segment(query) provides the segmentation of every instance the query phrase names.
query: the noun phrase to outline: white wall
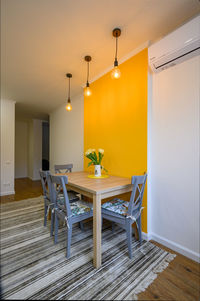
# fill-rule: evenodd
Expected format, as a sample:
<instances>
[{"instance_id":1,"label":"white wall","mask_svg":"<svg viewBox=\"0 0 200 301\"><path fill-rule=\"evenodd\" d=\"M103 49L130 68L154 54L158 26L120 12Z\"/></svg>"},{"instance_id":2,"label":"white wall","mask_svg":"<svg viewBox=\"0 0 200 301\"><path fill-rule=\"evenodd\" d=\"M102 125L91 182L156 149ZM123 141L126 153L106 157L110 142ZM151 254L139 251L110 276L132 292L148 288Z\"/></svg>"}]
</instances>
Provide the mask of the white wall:
<instances>
[{"instance_id":1,"label":"white wall","mask_svg":"<svg viewBox=\"0 0 200 301\"><path fill-rule=\"evenodd\" d=\"M153 74L153 93L151 101L149 105L149 123L150 121L148 148L149 184L148 206L150 206L148 227L149 235L158 242L162 243L195 260L199 260L199 231L200 227L199 222L199 183L200 179L199 174L199 141L200 133L199 124L200 120L199 116L200 100L200 57L196 57L170 68L158 74Z\"/></svg>"},{"instance_id":2,"label":"white wall","mask_svg":"<svg viewBox=\"0 0 200 301\"><path fill-rule=\"evenodd\" d=\"M65 108L66 104L64 104L56 110L50 114L50 169L53 170L55 164L61 164L74 163L73 171L78 171L83 170L83 146L84 124L84 116L83 112L84 108L83 101L83 96L81 95L72 99L72 111L68 112Z\"/></svg>"},{"instance_id":3,"label":"white wall","mask_svg":"<svg viewBox=\"0 0 200 301\"><path fill-rule=\"evenodd\" d=\"M0 191L0 195L7 195L15 193L14 188L14 162L15 140L15 102L10 100L0 100L0 135L1 133L0 142L0 148L1 170L1 178Z\"/></svg>"},{"instance_id":4,"label":"white wall","mask_svg":"<svg viewBox=\"0 0 200 301\"><path fill-rule=\"evenodd\" d=\"M28 176L28 122L19 120L16 120L15 125L15 178L24 178Z\"/></svg>"}]
</instances>

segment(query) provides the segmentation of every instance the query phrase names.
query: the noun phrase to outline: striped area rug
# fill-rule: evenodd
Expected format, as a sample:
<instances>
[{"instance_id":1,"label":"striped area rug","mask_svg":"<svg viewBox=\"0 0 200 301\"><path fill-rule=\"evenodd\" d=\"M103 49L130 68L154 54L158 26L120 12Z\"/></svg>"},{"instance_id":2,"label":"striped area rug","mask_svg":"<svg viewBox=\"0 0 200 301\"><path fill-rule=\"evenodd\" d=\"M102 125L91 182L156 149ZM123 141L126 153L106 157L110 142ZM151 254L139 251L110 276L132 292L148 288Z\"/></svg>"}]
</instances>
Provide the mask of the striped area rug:
<instances>
[{"instance_id":1,"label":"striped area rug","mask_svg":"<svg viewBox=\"0 0 200 301\"><path fill-rule=\"evenodd\" d=\"M60 227L58 244L54 245L53 240L49 234L49 223L47 227L43 227L43 199L40 197L1 205L1 285L4 299L61 300L137 300L137 294L146 289L151 282L156 278L158 273L163 271L175 256L167 252L147 241L143 241L141 247L133 236L133 260L129 260L126 242L126 236L125 231L117 227L113 235L109 224L105 224L102 235L102 267L98 270L94 269L92 263L92 222L85 223L85 230L82 232L76 224L73 229L71 255L70 259L65 259L66 243L66 234L65 227Z\"/></svg>"}]
</instances>

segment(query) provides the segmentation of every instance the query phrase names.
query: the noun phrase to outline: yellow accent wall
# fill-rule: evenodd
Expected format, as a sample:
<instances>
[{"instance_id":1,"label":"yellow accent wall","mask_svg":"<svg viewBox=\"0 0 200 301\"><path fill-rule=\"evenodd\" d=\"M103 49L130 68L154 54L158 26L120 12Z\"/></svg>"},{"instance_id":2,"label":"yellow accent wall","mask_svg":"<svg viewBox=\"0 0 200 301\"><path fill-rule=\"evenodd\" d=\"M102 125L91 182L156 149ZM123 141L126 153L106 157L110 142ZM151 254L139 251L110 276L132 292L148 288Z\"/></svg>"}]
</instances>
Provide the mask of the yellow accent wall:
<instances>
[{"instance_id":1,"label":"yellow accent wall","mask_svg":"<svg viewBox=\"0 0 200 301\"><path fill-rule=\"evenodd\" d=\"M120 65L121 77L116 80L111 79L110 72L106 74L91 84L92 96L84 98L84 152L89 148L103 148L105 153L102 164L107 169L109 174L119 176L130 177L133 175L140 175L147 171L147 96L148 74L148 56L147 49L144 50ZM145 188L143 203L144 209L142 215L142 230L147 233L147 188ZM84 169L88 171L95 168L87 168L88 159L84 157ZM129 196L125 196L127 199Z\"/></svg>"}]
</instances>

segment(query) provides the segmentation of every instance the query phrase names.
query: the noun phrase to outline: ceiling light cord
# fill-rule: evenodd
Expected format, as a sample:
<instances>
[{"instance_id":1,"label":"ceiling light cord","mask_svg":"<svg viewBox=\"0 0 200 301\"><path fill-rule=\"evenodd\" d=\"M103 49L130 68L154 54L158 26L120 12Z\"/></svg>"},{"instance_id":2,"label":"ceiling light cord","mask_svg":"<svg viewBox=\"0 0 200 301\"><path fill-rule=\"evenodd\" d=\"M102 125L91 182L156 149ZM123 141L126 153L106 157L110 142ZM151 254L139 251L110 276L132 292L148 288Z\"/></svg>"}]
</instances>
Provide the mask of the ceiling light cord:
<instances>
[{"instance_id":1,"label":"ceiling light cord","mask_svg":"<svg viewBox=\"0 0 200 301\"><path fill-rule=\"evenodd\" d=\"M114 30L113 28L112 34L115 39L116 39L115 44L115 52L114 67L111 73L111 77L112 79L116 79L120 78L121 74L121 73L118 67L118 38L120 37L121 33L121 29L119 28L115 28Z\"/></svg>"},{"instance_id":2,"label":"ceiling light cord","mask_svg":"<svg viewBox=\"0 0 200 301\"><path fill-rule=\"evenodd\" d=\"M89 62L87 62L87 85L89 85Z\"/></svg>"},{"instance_id":3,"label":"ceiling light cord","mask_svg":"<svg viewBox=\"0 0 200 301\"><path fill-rule=\"evenodd\" d=\"M117 61L118 49L118 36L116 36L116 50L115 57L115 61Z\"/></svg>"},{"instance_id":4,"label":"ceiling light cord","mask_svg":"<svg viewBox=\"0 0 200 301\"><path fill-rule=\"evenodd\" d=\"M70 77L69 79L69 83L68 96L68 101L70 98Z\"/></svg>"},{"instance_id":5,"label":"ceiling light cord","mask_svg":"<svg viewBox=\"0 0 200 301\"><path fill-rule=\"evenodd\" d=\"M66 107L65 107L67 111L71 111L72 109L71 100L70 99L71 87L71 83L70 79L72 78L72 74L71 73L67 73L66 76L69 80L68 85L68 99Z\"/></svg>"},{"instance_id":6,"label":"ceiling light cord","mask_svg":"<svg viewBox=\"0 0 200 301\"><path fill-rule=\"evenodd\" d=\"M91 56L87 55L84 57L84 59L87 63L87 75L86 80L87 78L86 85L86 89L84 91L84 95L88 97L89 96L91 95L91 91L89 83L89 79L90 71L89 66L90 68L89 64L92 59Z\"/></svg>"}]
</instances>

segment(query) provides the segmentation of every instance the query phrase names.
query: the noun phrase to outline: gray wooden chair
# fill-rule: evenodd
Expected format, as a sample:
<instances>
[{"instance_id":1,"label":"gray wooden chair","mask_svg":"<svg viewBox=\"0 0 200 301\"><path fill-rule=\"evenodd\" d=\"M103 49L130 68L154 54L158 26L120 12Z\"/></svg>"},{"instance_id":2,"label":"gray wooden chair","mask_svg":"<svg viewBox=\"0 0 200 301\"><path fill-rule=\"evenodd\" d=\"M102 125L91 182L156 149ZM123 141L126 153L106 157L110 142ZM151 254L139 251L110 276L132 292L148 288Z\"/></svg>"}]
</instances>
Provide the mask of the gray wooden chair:
<instances>
[{"instance_id":1,"label":"gray wooden chair","mask_svg":"<svg viewBox=\"0 0 200 301\"><path fill-rule=\"evenodd\" d=\"M59 173L68 173L72 172L73 166L73 165L71 162L70 164L66 164L54 165L54 169L56 174ZM69 201L70 203L75 202L80 200L80 198L77 192L70 190L68 190L68 195ZM82 231L83 229L84 231L84 226L83 222L80 222L79 225Z\"/></svg>"},{"instance_id":2,"label":"gray wooden chair","mask_svg":"<svg viewBox=\"0 0 200 301\"><path fill-rule=\"evenodd\" d=\"M50 233L51 237L53 235L54 221L54 214L53 210L54 206L54 203L51 202L50 195L50 186L51 188L49 176L50 175L50 171L44 171L40 170L39 173L40 175L43 192L44 202L44 226L48 225L47 224L47 221L49 210L51 210L51 224Z\"/></svg>"},{"instance_id":3,"label":"gray wooden chair","mask_svg":"<svg viewBox=\"0 0 200 301\"><path fill-rule=\"evenodd\" d=\"M65 173L72 172L73 164L64 164L60 165L54 165L54 169L56 174L59 173ZM80 199L78 195L78 193L74 192L76 191L68 190L68 197L70 202L75 202L80 200Z\"/></svg>"},{"instance_id":4,"label":"gray wooden chair","mask_svg":"<svg viewBox=\"0 0 200 301\"><path fill-rule=\"evenodd\" d=\"M142 205L143 196L147 177L147 173L142 176L132 176L132 183L133 187L131 195L129 202L118 199L114 199L103 204L102 207L102 218L112 221L112 231L114 231L114 223L117 223L118 225L126 230L129 258L132 259L132 250L131 246L132 240L132 224L135 222L138 230L140 244L142 241L141 216L141 212L143 208Z\"/></svg>"},{"instance_id":5,"label":"gray wooden chair","mask_svg":"<svg viewBox=\"0 0 200 301\"><path fill-rule=\"evenodd\" d=\"M73 164L63 164L59 165L54 165L55 174L56 173L65 173L72 172L73 166Z\"/></svg>"},{"instance_id":6,"label":"gray wooden chair","mask_svg":"<svg viewBox=\"0 0 200 301\"><path fill-rule=\"evenodd\" d=\"M54 242L57 243L58 237L58 230L59 220L66 222L67 228L67 248L66 257L69 258L70 256L71 239L72 233L72 225L75 223L80 222L93 216L93 211L92 204L90 203L83 202L80 200L76 202L70 203L69 200L66 185L68 182L67 176L54 176L50 175L51 189L51 199L54 203L55 217L54 238ZM61 190L65 199L60 199L59 195Z\"/></svg>"}]
</instances>

